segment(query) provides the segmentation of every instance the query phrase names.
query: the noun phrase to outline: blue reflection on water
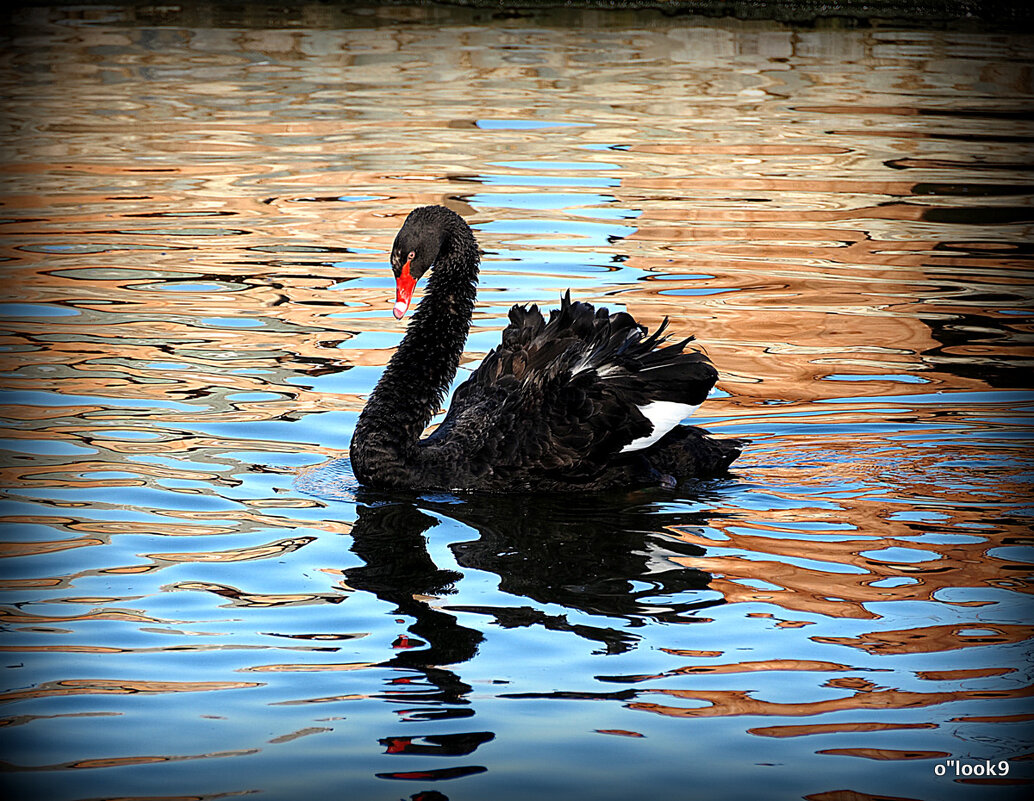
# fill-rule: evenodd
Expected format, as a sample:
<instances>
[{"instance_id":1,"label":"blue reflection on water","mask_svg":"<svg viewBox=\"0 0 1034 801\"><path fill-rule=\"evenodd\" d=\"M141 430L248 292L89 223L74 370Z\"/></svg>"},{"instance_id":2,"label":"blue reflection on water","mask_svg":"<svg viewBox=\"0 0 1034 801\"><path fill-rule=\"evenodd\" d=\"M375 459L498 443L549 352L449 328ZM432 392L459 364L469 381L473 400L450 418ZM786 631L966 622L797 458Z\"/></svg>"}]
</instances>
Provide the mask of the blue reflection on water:
<instances>
[{"instance_id":1,"label":"blue reflection on water","mask_svg":"<svg viewBox=\"0 0 1034 801\"><path fill-rule=\"evenodd\" d=\"M50 304L26 303L0 303L0 319L7 318L65 317L70 316L78 316L81 312L77 309Z\"/></svg>"}]
</instances>

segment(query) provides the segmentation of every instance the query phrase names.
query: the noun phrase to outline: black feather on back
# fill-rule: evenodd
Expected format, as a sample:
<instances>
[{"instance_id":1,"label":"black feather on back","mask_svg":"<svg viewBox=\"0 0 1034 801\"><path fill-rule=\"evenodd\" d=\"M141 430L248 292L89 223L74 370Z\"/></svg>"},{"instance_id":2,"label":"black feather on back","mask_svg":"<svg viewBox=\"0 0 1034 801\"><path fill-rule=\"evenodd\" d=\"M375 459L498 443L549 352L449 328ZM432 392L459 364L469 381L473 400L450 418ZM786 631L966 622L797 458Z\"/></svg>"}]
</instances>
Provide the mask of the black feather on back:
<instances>
[{"instance_id":1,"label":"black feather on back","mask_svg":"<svg viewBox=\"0 0 1034 801\"><path fill-rule=\"evenodd\" d=\"M568 292L546 322L537 307L513 306L500 346L491 351L466 382L456 389L445 421L423 442L422 462L431 470L436 460L455 474L455 461L466 465L468 483L485 489L523 487L530 489L578 488L592 489L631 483L643 472L658 472L648 461L664 440L641 451L620 453L627 444L652 432L652 424L638 409L658 399L697 406L707 397L718 376L705 354L685 348L692 338L668 345L664 336L667 320L651 335L626 312L613 313L580 301L572 303ZM723 470L738 450L724 461Z\"/></svg>"}]
</instances>

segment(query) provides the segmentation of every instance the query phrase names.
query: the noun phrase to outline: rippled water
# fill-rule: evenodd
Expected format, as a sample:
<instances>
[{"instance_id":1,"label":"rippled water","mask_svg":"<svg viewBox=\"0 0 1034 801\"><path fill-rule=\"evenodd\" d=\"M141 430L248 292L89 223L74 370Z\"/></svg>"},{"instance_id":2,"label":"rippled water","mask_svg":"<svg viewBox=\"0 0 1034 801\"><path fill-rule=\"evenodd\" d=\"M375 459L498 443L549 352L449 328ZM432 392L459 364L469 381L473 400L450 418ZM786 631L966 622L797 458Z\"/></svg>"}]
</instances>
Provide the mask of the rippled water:
<instances>
[{"instance_id":1,"label":"rippled water","mask_svg":"<svg viewBox=\"0 0 1034 801\"><path fill-rule=\"evenodd\" d=\"M5 467L3 782L23 799L167 798L528 799L726 799L1010 798L1032 780L1030 458L1032 42L1029 37L893 29L808 30L648 16L529 17L394 9L353 17L313 5L286 27L260 27L165 7L24 10L1 57L5 116L3 400ZM721 370L720 390L697 415L715 434L752 440L730 477L679 489L580 499L374 496L357 488L343 460L359 409L405 329L394 322L387 248L409 209L444 202L469 219L487 253L466 369L495 344L511 303L555 304L561 291L696 335Z\"/></svg>"}]
</instances>

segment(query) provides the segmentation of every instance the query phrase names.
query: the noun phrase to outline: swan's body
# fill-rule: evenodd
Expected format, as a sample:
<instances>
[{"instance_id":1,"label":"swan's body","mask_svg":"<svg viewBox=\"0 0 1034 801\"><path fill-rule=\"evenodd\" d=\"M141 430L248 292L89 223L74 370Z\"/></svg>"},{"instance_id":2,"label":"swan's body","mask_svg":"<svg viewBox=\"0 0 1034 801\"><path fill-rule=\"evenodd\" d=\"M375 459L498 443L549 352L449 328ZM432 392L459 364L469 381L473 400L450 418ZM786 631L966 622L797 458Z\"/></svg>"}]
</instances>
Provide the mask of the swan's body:
<instances>
[{"instance_id":1,"label":"swan's body","mask_svg":"<svg viewBox=\"0 0 1034 801\"><path fill-rule=\"evenodd\" d=\"M546 322L536 306L511 308L501 343L456 391L444 422L425 439L420 438L456 373L474 307L479 261L477 245L470 228L459 216L441 206L414 209L397 236L391 257L398 288L395 316L400 318L408 307L415 281L434 264L425 296L415 312L407 332L359 418L349 453L356 478L366 486L393 488L502 491L554 490L596 490L675 482L722 473L740 452L740 442L711 439L700 429L678 423L703 402L714 385L718 374L704 354L684 349L689 340L661 347L667 320L651 335L629 315L570 301L569 292Z\"/></svg>"}]
</instances>

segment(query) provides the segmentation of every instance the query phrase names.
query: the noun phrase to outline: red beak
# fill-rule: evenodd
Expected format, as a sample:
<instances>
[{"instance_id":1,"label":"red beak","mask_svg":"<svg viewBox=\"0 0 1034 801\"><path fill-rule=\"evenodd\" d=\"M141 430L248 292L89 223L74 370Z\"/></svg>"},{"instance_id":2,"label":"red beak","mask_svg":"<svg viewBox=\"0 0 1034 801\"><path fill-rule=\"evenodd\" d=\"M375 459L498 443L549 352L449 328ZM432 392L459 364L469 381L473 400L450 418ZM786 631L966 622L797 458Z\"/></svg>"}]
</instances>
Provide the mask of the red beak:
<instances>
[{"instance_id":1,"label":"red beak","mask_svg":"<svg viewBox=\"0 0 1034 801\"><path fill-rule=\"evenodd\" d=\"M407 260L396 280L396 302L393 309L393 313L396 319L401 319L405 314L411 302L412 296L416 283L416 279L411 276L410 269L411 261Z\"/></svg>"}]
</instances>

